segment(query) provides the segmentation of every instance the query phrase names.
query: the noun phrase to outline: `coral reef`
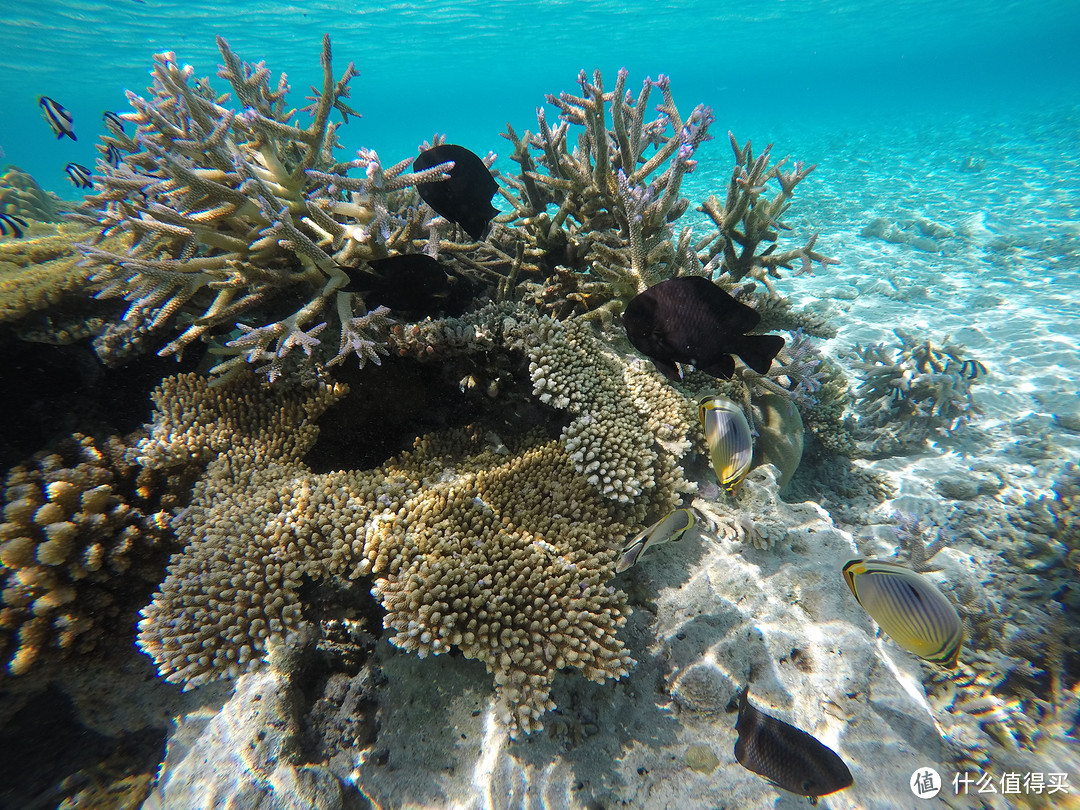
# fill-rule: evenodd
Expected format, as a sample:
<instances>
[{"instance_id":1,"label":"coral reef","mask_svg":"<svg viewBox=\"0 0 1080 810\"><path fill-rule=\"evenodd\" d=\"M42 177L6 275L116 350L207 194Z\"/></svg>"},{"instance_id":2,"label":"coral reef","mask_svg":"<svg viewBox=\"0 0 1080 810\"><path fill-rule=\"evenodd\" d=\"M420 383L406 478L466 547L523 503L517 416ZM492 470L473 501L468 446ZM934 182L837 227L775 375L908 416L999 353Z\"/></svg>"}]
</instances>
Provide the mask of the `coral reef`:
<instances>
[{"instance_id":1,"label":"coral reef","mask_svg":"<svg viewBox=\"0 0 1080 810\"><path fill-rule=\"evenodd\" d=\"M280 384L270 389L246 375L212 388L204 379L192 375L168 379L154 396L158 407L152 435L140 446L141 458L153 467L218 451L195 490L191 505L175 520L177 534L188 546L170 562L168 575L140 620L138 642L168 678L192 686L223 676L237 676L259 660L270 644L303 630L306 623L298 593L303 580L373 578L372 592L382 601L394 644L422 654L447 652L454 645L492 670L509 727L522 733L540 727L539 716L552 706L548 694L555 672L569 665L595 680L622 676L630 662L614 632L622 623L623 595L604 584L613 573L614 547L632 528L624 516L587 481L558 443L526 436L511 450L500 444L492 448L486 435L457 432L418 438L414 449L371 471L314 474L298 460L318 433L311 421L345 390L322 384L293 393Z\"/></svg>"},{"instance_id":2,"label":"coral reef","mask_svg":"<svg viewBox=\"0 0 1080 810\"><path fill-rule=\"evenodd\" d=\"M170 478L155 475L130 460L126 444L114 438L100 445L77 433L52 452L39 454L30 464L15 467L7 474L0 537L0 575L3 585L0 613L0 649L8 659L7 672L23 674L52 647L63 653L85 652L103 635L122 628L160 577L170 547L169 510L185 500L193 479L190 469Z\"/></svg>"},{"instance_id":3,"label":"coral reef","mask_svg":"<svg viewBox=\"0 0 1080 810\"><path fill-rule=\"evenodd\" d=\"M563 120L554 130L538 112L539 134L507 132L521 175L503 178L513 210L496 218L486 242L458 241L458 229L423 205L414 185L442 177L445 165L410 173L408 159L384 168L376 153L362 149L354 161L336 162L335 108L346 122L352 65L335 81L327 39L323 41L323 85L306 109L314 120L303 129L285 105L288 88L262 65L243 64L222 39L217 40L234 103L170 54L157 54L147 95L128 94L135 136L113 130L105 142L122 153L118 166L99 163L101 179L79 216L101 223L96 237L80 247L100 297L124 297L128 311L95 342L104 361L117 364L165 330L183 329L159 354L178 354L197 343L211 343L216 381L190 374L167 378L154 394L154 423L137 448L138 463L157 473L206 464L189 505L172 520L182 545L139 623L138 643L168 679L191 687L256 667L276 644L303 636L320 618L304 587L323 588L333 598L359 600L361 581L382 604L393 644L423 656L458 649L493 673L502 718L516 734L539 729L557 670L572 666L594 681L623 677L631 662L615 632L624 623L624 595L610 586L616 548L634 528L664 515L695 490L681 467L705 446L693 403L702 392L731 391L752 418L754 398L768 393L809 412L829 393L828 419L837 419L839 377L800 331L766 376L745 371L724 385L698 374L674 388L642 359L627 355L621 333L608 327L628 299L662 279L686 273L712 276L778 327L830 335L820 315L796 311L771 285L782 269L832 264L813 247L776 250L794 188L812 169L732 145L737 163L723 207L713 197L702 209L716 228L695 241L691 227L674 228L690 204L679 192L713 116L703 105L682 118L665 77L646 81L636 99L625 93L625 70L610 93L581 74L582 96L551 97ZM478 389L516 409L531 389L534 432L515 424L501 439L490 423L416 436L412 449L368 470L315 473L303 460L316 441L319 416L348 393L324 372L356 354L360 367L411 358L464 369L462 397ZM364 304L343 267L420 250L475 286L478 299L460 315L408 323L396 312ZM763 547L776 541L763 504L750 535ZM659 116L646 121L650 92L663 93ZM131 240L121 250L106 243L118 233Z\"/></svg>"},{"instance_id":4,"label":"coral reef","mask_svg":"<svg viewBox=\"0 0 1080 810\"><path fill-rule=\"evenodd\" d=\"M977 360L964 359L964 347L946 341L941 347L896 329L899 346L873 345L855 347L853 361L863 377L856 390L856 408L859 418L857 429L861 450L868 455L892 455L907 452L921 446L931 437L950 434L969 422L978 411L971 392L971 385L987 372L985 366Z\"/></svg>"},{"instance_id":5,"label":"coral reef","mask_svg":"<svg viewBox=\"0 0 1080 810\"><path fill-rule=\"evenodd\" d=\"M684 479L678 462L691 446L690 437L696 434L698 446L704 445L692 402L669 386L655 370L640 360L626 362L597 337L588 323L581 320L562 322L545 319L524 333L534 394L544 403L575 413L575 417L562 432L562 443L578 469L601 494L624 503L636 502L645 492L662 514L675 507L679 494L693 489Z\"/></svg>"},{"instance_id":6,"label":"coral reef","mask_svg":"<svg viewBox=\"0 0 1080 810\"><path fill-rule=\"evenodd\" d=\"M59 218L61 201L56 195L45 191L39 186L32 176L14 166L9 165L0 176L0 213L40 222L56 222Z\"/></svg>"},{"instance_id":7,"label":"coral reef","mask_svg":"<svg viewBox=\"0 0 1080 810\"><path fill-rule=\"evenodd\" d=\"M296 112L285 106L289 88L283 75L275 86L265 65L244 63L218 38L224 64L217 74L229 83L240 110L226 106L230 95L217 95L206 78L194 79L194 67L178 65L174 53L156 54L147 98L128 91L132 111L120 117L137 125L134 139L112 137L124 155L116 167L99 160L99 180L79 212L86 223L101 223L98 236L80 247L102 297L123 297L130 305L120 323L111 325L95 346L105 362L118 363L164 329L181 323L185 329L158 353L180 355L187 346L243 323L240 335L215 350L228 357L217 368L223 373L254 362L273 379L280 375L286 357L296 347L309 357L328 321L338 320L341 359L356 353L362 366L370 358L371 332L382 333L386 323L369 314L359 298L343 290L350 278L339 266L410 249L426 215L413 196L397 201L401 190L417 182L444 177L442 164L420 173L405 173L409 159L384 169L376 153L362 149L357 160L338 164L332 155L339 142L330 116L336 109L345 121L356 113L347 104L350 80L357 75L351 62L337 81L332 75L330 41L324 37L322 55L323 84L305 109L313 118L305 129L292 122ZM100 243L102 238L117 230L132 234L132 247L123 254ZM347 178L344 173L357 167L365 172L362 178Z\"/></svg>"},{"instance_id":8,"label":"coral reef","mask_svg":"<svg viewBox=\"0 0 1080 810\"><path fill-rule=\"evenodd\" d=\"M543 108L537 108L537 132L520 135L510 126L504 135L514 146L511 157L521 168L518 177L502 176L510 191L503 194L515 206L509 227L494 234L507 254L527 257L519 272L538 273L544 280L523 285L538 307L560 319L577 313L608 323L634 295L661 280L687 274L711 276L728 289L748 278L763 282L773 306L791 308L772 291L770 279L797 262L806 273L815 264L833 264L837 261L815 251L816 234L801 248L775 252L783 215L796 186L814 169L797 162L791 171L784 171L786 159L770 165L770 147L755 159L749 143L742 149L728 133L737 160L724 205L713 196L700 207L716 229L696 239L691 226L683 226L675 238L675 225L689 208L689 200L680 196L681 180L696 167L695 152L706 140L714 117L710 108L698 105L685 120L674 103L668 78L646 79L636 98L626 90L627 71L621 70L613 92L605 92L600 72L579 75L580 97L565 92L547 99L560 110L561 123L552 130ZM664 94L658 117L646 121L648 100L654 87ZM781 187L771 199L765 196L772 179ZM752 298L752 283L743 285L743 295ZM778 328L767 317L761 329ZM582 127L574 144L571 127ZM814 319L809 316L804 324L811 332Z\"/></svg>"},{"instance_id":9,"label":"coral reef","mask_svg":"<svg viewBox=\"0 0 1080 810\"><path fill-rule=\"evenodd\" d=\"M80 338L101 324L99 320L87 325L87 319L101 316L101 307L86 299L90 270L78 264L79 256L73 246L75 241L85 237L85 229L76 225L63 224L53 227L54 232L0 243L0 325L15 325L21 330L33 329L39 335L46 335L50 342L64 343L71 338L71 332L78 331ZM110 237L105 244L116 250L124 249L125 241L122 237ZM55 311L60 303L67 305L64 315ZM77 311L87 314L81 319L73 315Z\"/></svg>"}]
</instances>

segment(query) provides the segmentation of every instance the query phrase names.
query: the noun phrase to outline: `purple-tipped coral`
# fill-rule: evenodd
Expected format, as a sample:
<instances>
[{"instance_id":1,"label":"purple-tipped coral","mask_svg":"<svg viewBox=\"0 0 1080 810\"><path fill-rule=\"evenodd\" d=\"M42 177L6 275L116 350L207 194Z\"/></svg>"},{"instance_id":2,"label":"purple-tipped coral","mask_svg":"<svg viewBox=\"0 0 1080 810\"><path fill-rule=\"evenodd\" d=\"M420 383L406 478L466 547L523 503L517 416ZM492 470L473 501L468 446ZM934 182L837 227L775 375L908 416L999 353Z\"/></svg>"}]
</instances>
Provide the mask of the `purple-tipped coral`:
<instances>
[{"instance_id":1,"label":"purple-tipped coral","mask_svg":"<svg viewBox=\"0 0 1080 810\"><path fill-rule=\"evenodd\" d=\"M228 357L215 368L224 373L248 362L259 363L271 379L281 374L283 359L297 346L310 356L328 322L336 319L341 330L340 357L356 352L361 364L381 352L368 346L383 339L386 319L370 317L358 296L343 290L350 278L340 267L410 247L410 239L424 229L424 210L392 195L419 181L445 177L440 166L420 173L406 172L410 159L384 169L375 153L364 149L356 161L337 163L332 153L339 145L331 114L337 109L345 123L354 112L346 103L350 80L358 75L351 62L337 81L332 74L329 37L323 37L323 86L309 97L310 124L301 127L285 102L289 88L284 75L274 84L265 65L243 63L219 36L218 44L224 63L217 75L229 83L233 94L217 94L206 79L196 79L192 66L181 66L173 53L156 54L148 96L127 93L132 110L121 117L137 126L132 138L115 128L106 140L123 155L116 166L99 159L97 189L80 211L84 219L101 225L100 236L80 248L93 269L99 297L122 297L130 303L121 323L112 325L98 340L95 348L106 362L119 362L149 338L179 323L185 327L159 354L181 354L189 345L238 326L243 332L214 350ZM117 229L132 234L132 247L124 254L103 248L100 239ZM343 176L352 167L364 170L358 179ZM367 318L362 339L354 320Z\"/></svg>"},{"instance_id":2,"label":"purple-tipped coral","mask_svg":"<svg viewBox=\"0 0 1080 810\"><path fill-rule=\"evenodd\" d=\"M627 70L619 71L614 92L605 92L599 71L590 80L583 70L578 77L582 95L563 93L546 99L560 110L561 123L552 130L543 107L537 109L538 132L519 135L510 127L504 135L515 145L510 157L522 168L519 177L503 177L512 192L505 195L513 204L517 238L525 237L524 253L548 281L533 294L543 310L562 315L591 311L604 321L620 311L626 301L656 282L686 273L701 274L701 263L690 246L691 230L686 226L673 244L674 224L686 211L690 202L680 196L682 178L696 166L694 156L699 146L709 138L708 128L715 118L710 108L699 104L685 120L675 105L667 77L645 80L637 97L626 90ZM654 87L664 95L656 117L648 119L649 99ZM571 142L571 127L582 127L575 144Z\"/></svg>"}]
</instances>

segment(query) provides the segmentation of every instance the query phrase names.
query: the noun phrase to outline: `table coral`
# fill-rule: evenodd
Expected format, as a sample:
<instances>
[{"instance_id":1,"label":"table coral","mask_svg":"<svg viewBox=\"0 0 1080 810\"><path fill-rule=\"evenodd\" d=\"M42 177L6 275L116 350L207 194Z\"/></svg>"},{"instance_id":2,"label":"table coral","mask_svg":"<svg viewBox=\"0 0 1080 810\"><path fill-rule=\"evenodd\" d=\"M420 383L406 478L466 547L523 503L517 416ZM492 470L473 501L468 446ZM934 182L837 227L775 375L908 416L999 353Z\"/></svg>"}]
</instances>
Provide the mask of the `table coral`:
<instances>
[{"instance_id":1,"label":"table coral","mask_svg":"<svg viewBox=\"0 0 1080 810\"><path fill-rule=\"evenodd\" d=\"M613 572L616 545L632 528L625 512L596 492L559 443L526 436L512 449L489 446L485 433L454 432L418 438L413 449L372 470L315 474L298 459L315 439L316 429L305 419L281 418L283 413L314 415L344 392L324 385L287 395L284 388L257 399L258 384L247 375L213 389L190 376L169 379L157 392L155 427L142 447L145 460L160 465L201 452L197 447L223 447L176 523L178 535L188 546L171 561L168 574L139 623L138 642L168 679L192 686L220 677L238 675L261 659L270 641L300 630L305 618L298 591L303 580L372 578L372 593L382 601L394 644L423 655L445 652L455 646L493 671L505 718L513 730L526 733L541 726L539 717L552 706L548 694L556 671L573 666L594 680L622 677L631 662L614 633L623 622L624 595L605 584Z\"/></svg>"},{"instance_id":2,"label":"table coral","mask_svg":"<svg viewBox=\"0 0 1080 810\"><path fill-rule=\"evenodd\" d=\"M85 304L90 271L78 264L79 256L73 246L76 241L86 236L86 230L80 227L65 224L51 227L55 233L38 235L0 243L0 324L13 324L26 319L28 315L53 308L62 301L71 304ZM115 249L122 249L124 242L123 237L111 237L106 244Z\"/></svg>"}]
</instances>

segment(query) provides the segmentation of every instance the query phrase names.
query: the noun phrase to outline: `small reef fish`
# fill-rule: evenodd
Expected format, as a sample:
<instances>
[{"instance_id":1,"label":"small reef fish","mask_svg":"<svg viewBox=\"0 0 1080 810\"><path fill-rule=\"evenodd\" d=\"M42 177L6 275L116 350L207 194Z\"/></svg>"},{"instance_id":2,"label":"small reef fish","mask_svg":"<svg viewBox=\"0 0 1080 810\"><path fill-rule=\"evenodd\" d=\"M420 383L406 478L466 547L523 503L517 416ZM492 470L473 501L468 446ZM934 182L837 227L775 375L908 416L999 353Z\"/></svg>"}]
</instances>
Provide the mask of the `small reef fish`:
<instances>
[{"instance_id":1,"label":"small reef fish","mask_svg":"<svg viewBox=\"0 0 1080 810\"><path fill-rule=\"evenodd\" d=\"M122 120L117 114L111 111L104 111L102 118L105 125L112 133L119 135L124 135L124 128Z\"/></svg>"},{"instance_id":2,"label":"small reef fish","mask_svg":"<svg viewBox=\"0 0 1080 810\"><path fill-rule=\"evenodd\" d=\"M441 312L459 314L471 298L472 286L464 279L448 273L446 268L436 259L425 254L403 254L380 259L367 259L370 273L353 268L342 268L349 272L351 281L343 290L362 294L369 309L381 305L396 311L406 311L423 315L433 315Z\"/></svg>"},{"instance_id":3,"label":"small reef fish","mask_svg":"<svg viewBox=\"0 0 1080 810\"><path fill-rule=\"evenodd\" d=\"M46 96L40 96L37 103L43 108L43 116L49 124L58 139L65 136L70 137L73 141L77 140L72 128L73 119L71 115L64 107L54 100Z\"/></svg>"},{"instance_id":4,"label":"small reef fish","mask_svg":"<svg viewBox=\"0 0 1080 810\"><path fill-rule=\"evenodd\" d=\"M623 315L623 323L630 342L641 352L650 358L658 370L671 380L677 381L683 378L676 363L689 364L713 376L730 379L736 369L732 355L737 355L755 372L765 375L785 341L778 335L749 335L745 333L757 326L761 318L754 309L741 303L707 278L696 276L682 276L658 283L633 298L627 305Z\"/></svg>"},{"instance_id":5,"label":"small reef fish","mask_svg":"<svg viewBox=\"0 0 1080 810\"><path fill-rule=\"evenodd\" d=\"M647 549L660 544L679 540L687 530L694 525L695 520L692 512L686 508L676 510L644 529L632 538L622 547L620 559L615 568L615 574L620 573L633 566Z\"/></svg>"},{"instance_id":6,"label":"small reef fish","mask_svg":"<svg viewBox=\"0 0 1080 810\"><path fill-rule=\"evenodd\" d=\"M22 218L12 215L0 213L0 235L8 235L9 230L15 238L21 238L23 235L23 229L28 227L27 222Z\"/></svg>"},{"instance_id":7,"label":"small reef fish","mask_svg":"<svg viewBox=\"0 0 1080 810\"><path fill-rule=\"evenodd\" d=\"M709 453L711 463L721 487L730 493L734 493L746 476L750 468L753 454L753 442L749 423L742 409L729 398L718 396L705 396L699 401L698 411Z\"/></svg>"},{"instance_id":8,"label":"small reef fish","mask_svg":"<svg viewBox=\"0 0 1080 810\"><path fill-rule=\"evenodd\" d=\"M960 367L960 376L968 380L973 380L981 375L985 376L988 372L986 366L978 360L963 360Z\"/></svg>"},{"instance_id":9,"label":"small reef fish","mask_svg":"<svg viewBox=\"0 0 1080 810\"><path fill-rule=\"evenodd\" d=\"M454 161L454 167L448 170L449 179L416 184L418 191L423 200L438 214L460 225L470 237L476 240L484 240L489 229L491 219L500 212L491 204L491 199L498 189L498 184L481 158L466 148L458 145L443 144L424 151L413 162L413 171L421 171L448 161Z\"/></svg>"},{"instance_id":10,"label":"small reef fish","mask_svg":"<svg viewBox=\"0 0 1080 810\"><path fill-rule=\"evenodd\" d=\"M78 188L92 188L91 172L88 168L80 164L72 163L68 163L65 167L65 171L73 185Z\"/></svg>"},{"instance_id":11,"label":"small reef fish","mask_svg":"<svg viewBox=\"0 0 1080 810\"><path fill-rule=\"evenodd\" d=\"M738 737L735 747L735 756L738 762L749 770L764 777L780 788L808 798L816 806L818 797L836 792L853 784L853 778L848 768L838 754L808 733L757 709L748 701L748 686L738 694L739 706L736 727Z\"/></svg>"},{"instance_id":12,"label":"small reef fish","mask_svg":"<svg viewBox=\"0 0 1080 810\"><path fill-rule=\"evenodd\" d=\"M98 148L103 154L104 160L113 167L118 167L122 159L122 152L113 144L104 145L99 144Z\"/></svg>"},{"instance_id":13,"label":"small reef fish","mask_svg":"<svg viewBox=\"0 0 1080 810\"><path fill-rule=\"evenodd\" d=\"M882 630L899 645L915 655L948 668L955 668L964 637L963 624L953 604L932 582L910 568L888 561L854 558L843 567L842 573L855 598Z\"/></svg>"}]
</instances>

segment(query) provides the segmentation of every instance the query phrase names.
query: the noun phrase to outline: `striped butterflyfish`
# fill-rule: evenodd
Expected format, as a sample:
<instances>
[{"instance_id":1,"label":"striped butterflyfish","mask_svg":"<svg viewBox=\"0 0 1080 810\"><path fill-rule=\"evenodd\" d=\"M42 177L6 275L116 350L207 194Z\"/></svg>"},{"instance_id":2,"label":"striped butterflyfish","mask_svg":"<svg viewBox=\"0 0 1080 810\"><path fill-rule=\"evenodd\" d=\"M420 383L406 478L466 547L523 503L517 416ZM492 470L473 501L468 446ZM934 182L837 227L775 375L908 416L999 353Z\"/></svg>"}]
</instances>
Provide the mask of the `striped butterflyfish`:
<instances>
[{"instance_id":1,"label":"striped butterflyfish","mask_svg":"<svg viewBox=\"0 0 1080 810\"><path fill-rule=\"evenodd\" d=\"M722 396L714 395L704 397L699 401L698 410L712 466L721 486L729 492L735 492L749 471L753 453L753 446L750 425L742 409L733 401Z\"/></svg>"},{"instance_id":2,"label":"striped butterflyfish","mask_svg":"<svg viewBox=\"0 0 1080 810\"><path fill-rule=\"evenodd\" d=\"M850 771L839 755L807 732L759 710L748 701L748 686L738 694L739 705L736 729L738 736L735 747L735 758L747 769L766 778L779 787L810 799L811 804L817 804L817 797L829 794L850 786L854 782Z\"/></svg>"},{"instance_id":3,"label":"striped butterflyfish","mask_svg":"<svg viewBox=\"0 0 1080 810\"><path fill-rule=\"evenodd\" d=\"M695 523L693 513L686 508L675 510L643 530L629 540L622 548L620 558L614 573L621 573L634 565L646 549L666 542L679 540L682 536Z\"/></svg>"},{"instance_id":4,"label":"striped butterflyfish","mask_svg":"<svg viewBox=\"0 0 1080 810\"><path fill-rule=\"evenodd\" d=\"M964 638L963 624L953 604L931 581L918 573L897 563L868 559L856 559L848 562L842 569L843 575L855 598L886 634L906 650L929 661L951 668L955 666Z\"/></svg>"}]
</instances>

